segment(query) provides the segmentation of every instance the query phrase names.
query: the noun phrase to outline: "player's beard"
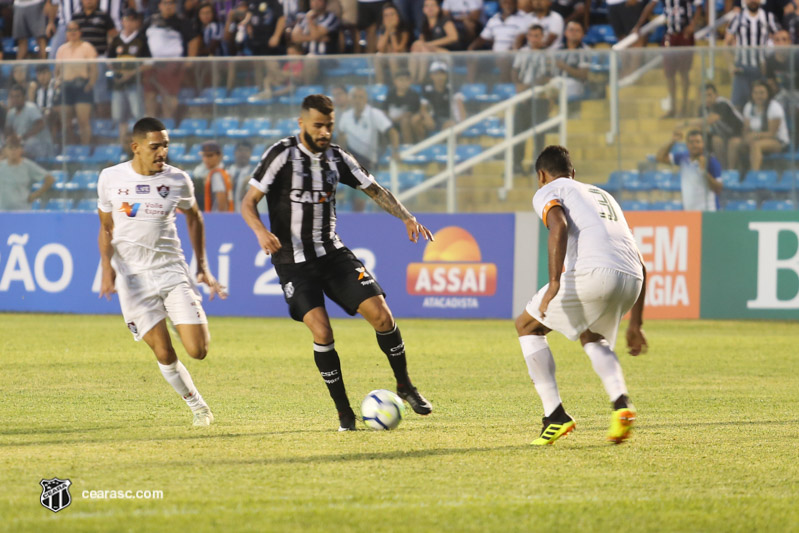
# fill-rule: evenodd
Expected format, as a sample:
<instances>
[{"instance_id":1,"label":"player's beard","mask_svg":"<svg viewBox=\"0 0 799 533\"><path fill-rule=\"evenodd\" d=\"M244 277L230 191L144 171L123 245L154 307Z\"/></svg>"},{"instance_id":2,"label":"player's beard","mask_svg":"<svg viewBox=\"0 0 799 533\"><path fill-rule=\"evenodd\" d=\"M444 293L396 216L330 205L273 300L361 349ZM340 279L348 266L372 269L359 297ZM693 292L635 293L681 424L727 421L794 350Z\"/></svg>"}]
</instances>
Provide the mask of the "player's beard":
<instances>
[{"instance_id":1,"label":"player's beard","mask_svg":"<svg viewBox=\"0 0 799 533\"><path fill-rule=\"evenodd\" d=\"M318 153L322 152L327 148L323 148L316 143L310 134L307 131L303 133L303 137L306 143L311 149L313 152ZM329 141L328 144L329 147Z\"/></svg>"}]
</instances>

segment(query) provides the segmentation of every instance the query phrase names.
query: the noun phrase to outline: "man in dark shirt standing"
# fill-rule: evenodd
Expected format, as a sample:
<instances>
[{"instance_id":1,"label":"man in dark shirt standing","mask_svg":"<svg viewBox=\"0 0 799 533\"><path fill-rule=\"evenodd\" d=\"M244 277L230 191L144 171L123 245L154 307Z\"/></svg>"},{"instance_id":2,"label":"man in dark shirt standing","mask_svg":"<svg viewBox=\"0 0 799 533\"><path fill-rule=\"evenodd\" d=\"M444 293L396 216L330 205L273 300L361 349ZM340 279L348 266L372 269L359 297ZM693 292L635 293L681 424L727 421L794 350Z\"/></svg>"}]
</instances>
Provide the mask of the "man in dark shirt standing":
<instances>
[{"instance_id":1,"label":"man in dark shirt standing","mask_svg":"<svg viewBox=\"0 0 799 533\"><path fill-rule=\"evenodd\" d=\"M195 30L191 22L177 14L177 0L161 0L158 6L159 12L153 15L147 23L144 32L151 55L157 62L146 74L143 81L143 86L145 97L145 108L147 115L175 119L178 103L177 97L181 87L185 69L184 62L169 59L197 56L202 38ZM158 96L160 96L161 112L158 112Z\"/></svg>"},{"instance_id":2,"label":"man in dark shirt standing","mask_svg":"<svg viewBox=\"0 0 799 533\"><path fill-rule=\"evenodd\" d=\"M73 15L72 19L80 26L82 39L93 45L99 57L106 56L109 44L118 34L115 24L111 16L98 8L98 0L81 0L82 9ZM98 63L98 76L93 88L95 106L95 116L107 117L110 99L107 80L105 74L107 66L103 63Z\"/></svg>"},{"instance_id":3,"label":"man in dark shirt standing","mask_svg":"<svg viewBox=\"0 0 799 533\"><path fill-rule=\"evenodd\" d=\"M683 124L685 128L698 128L706 131L708 140L712 151L719 159L723 168L728 168L727 163L735 158L726 152L731 140L741 137L743 128L743 117L730 100L719 96L716 86L711 83L706 83L704 87L705 95L704 101L699 110L699 118L688 120Z\"/></svg>"},{"instance_id":4,"label":"man in dark shirt standing","mask_svg":"<svg viewBox=\"0 0 799 533\"><path fill-rule=\"evenodd\" d=\"M410 72L406 70L399 70L394 77L394 86L388 93L383 107L386 113L400 131L402 142L409 144L424 138L425 130L422 124L421 105L421 99L418 93L411 88L411 79Z\"/></svg>"},{"instance_id":5,"label":"man in dark shirt standing","mask_svg":"<svg viewBox=\"0 0 799 533\"><path fill-rule=\"evenodd\" d=\"M413 386L408 375L404 342L385 299L383 290L363 264L343 243L336 232L336 190L338 182L360 189L385 211L402 220L411 242L434 239L431 232L425 227L353 157L331 142L335 118L332 101L326 96L316 94L304 98L299 124L301 134L278 141L264 153L250 180L250 186L242 204L242 216L255 234L260 248L272 257L292 318L305 324L312 333L315 362L337 408L341 431L356 430L356 419L348 399L342 377L339 357L335 349L333 332L325 306L325 294L351 315L361 314L375 330L379 347L386 354L397 382L397 394L408 402L417 414L428 415L433 407ZM264 226L256 206L265 196L269 207L270 231Z\"/></svg>"},{"instance_id":6,"label":"man in dark shirt standing","mask_svg":"<svg viewBox=\"0 0 799 533\"><path fill-rule=\"evenodd\" d=\"M127 135L127 124L130 119L138 120L142 115L142 107L137 79L137 74L141 69L141 63L115 63L112 67L114 74L112 85L113 89L112 98L112 118L118 123L120 144L124 145ZM108 57L112 59L126 59L150 57L146 38L140 30L141 24L141 15L134 10L129 9L123 13L122 22L122 32L113 39L108 50Z\"/></svg>"}]
</instances>

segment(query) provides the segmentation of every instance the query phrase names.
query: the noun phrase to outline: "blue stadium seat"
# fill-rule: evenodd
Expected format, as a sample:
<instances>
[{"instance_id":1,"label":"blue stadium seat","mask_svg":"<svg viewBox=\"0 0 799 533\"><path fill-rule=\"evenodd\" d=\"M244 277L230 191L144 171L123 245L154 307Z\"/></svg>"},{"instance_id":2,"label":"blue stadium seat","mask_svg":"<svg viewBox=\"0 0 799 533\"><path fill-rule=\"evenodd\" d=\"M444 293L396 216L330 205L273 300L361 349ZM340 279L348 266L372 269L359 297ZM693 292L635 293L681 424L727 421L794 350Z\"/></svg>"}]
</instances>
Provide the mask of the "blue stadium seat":
<instances>
[{"instance_id":1,"label":"blue stadium seat","mask_svg":"<svg viewBox=\"0 0 799 533\"><path fill-rule=\"evenodd\" d=\"M483 13L486 20L487 20L494 16L495 14L500 12L500 7L498 2L494 0L490 0L483 3Z\"/></svg>"},{"instance_id":2,"label":"blue stadium seat","mask_svg":"<svg viewBox=\"0 0 799 533\"><path fill-rule=\"evenodd\" d=\"M12 56L16 56L16 44L15 40L11 37L7 37L3 38L2 45L3 53L5 57ZM2 77L7 78L7 74Z\"/></svg>"},{"instance_id":3,"label":"blue stadium seat","mask_svg":"<svg viewBox=\"0 0 799 533\"><path fill-rule=\"evenodd\" d=\"M36 211L40 210L41 208L41 200L39 199L35 199L31 204L31 205L30 209Z\"/></svg>"},{"instance_id":4,"label":"blue stadium seat","mask_svg":"<svg viewBox=\"0 0 799 533\"><path fill-rule=\"evenodd\" d=\"M91 119L92 134L97 137L112 138L116 139L119 135L118 127L114 121L110 119Z\"/></svg>"},{"instance_id":5,"label":"blue stadium seat","mask_svg":"<svg viewBox=\"0 0 799 533\"><path fill-rule=\"evenodd\" d=\"M173 158L182 155L186 152L187 147L185 143L172 143L170 142L168 151L169 157Z\"/></svg>"},{"instance_id":6,"label":"blue stadium seat","mask_svg":"<svg viewBox=\"0 0 799 533\"><path fill-rule=\"evenodd\" d=\"M97 211L97 199L91 198L85 198L78 201L77 202L74 207L74 210L81 211Z\"/></svg>"},{"instance_id":7,"label":"blue stadium seat","mask_svg":"<svg viewBox=\"0 0 799 533\"><path fill-rule=\"evenodd\" d=\"M761 206L761 210L770 211L791 211L795 209L793 201L789 200L770 200L768 201L764 201Z\"/></svg>"},{"instance_id":8,"label":"blue stadium seat","mask_svg":"<svg viewBox=\"0 0 799 533\"><path fill-rule=\"evenodd\" d=\"M63 170L58 169L56 170L48 170L47 172L54 178L56 183L59 182L66 182L68 178L67 172Z\"/></svg>"},{"instance_id":9,"label":"blue stadium seat","mask_svg":"<svg viewBox=\"0 0 799 533\"><path fill-rule=\"evenodd\" d=\"M653 172L646 172L642 174L635 172L627 172L622 175L622 190L640 192L644 192L652 190L654 186L653 179Z\"/></svg>"},{"instance_id":10,"label":"blue stadium seat","mask_svg":"<svg viewBox=\"0 0 799 533\"><path fill-rule=\"evenodd\" d=\"M236 117L218 117L213 120L211 128L212 128L217 136L226 136L229 130L235 130L239 128L239 119Z\"/></svg>"},{"instance_id":11,"label":"blue stadium seat","mask_svg":"<svg viewBox=\"0 0 799 533\"><path fill-rule=\"evenodd\" d=\"M299 132L299 127L296 118L286 118L280 120L274 125L274 129L279 131L281 136L287 136L292 135Z\"/></svg>"},{"instance_id":12,"label":"blue stadium seat","mask_svg":"<svg viewBox=\"0 0 799 533\"><path fill-rule=\"evenodd\" d=\"M216 101L216 105L223 106L227 106L242 105L248 103L249 98L259 93L258 87L254 86L246 86L244 87L236 87L232 89L227 97L219 98Z\"/></svg>"},{"instance_id":13,"label":"blue stadium seat","mask_svg":"<svg viewBox=\"0 0 799 533\"><path fill-rule=\"evenodd\" d=\"M222 147L223 162L228 163L232 163L235 153L235 144L225 144Z\"/></svg>"},{"instance_id":14,"label":"blue stadium seat","mask_svg":"<svg viewBox=\"0 0 799 533\"><path fill-rule=\"evenodd\" d=\"M744 184L748 184L757 189L769 189L778 183L778 175L776 171L772 170L758 170L760 171L751 170L747 172L744 180Z\"/></svg>"},{"instance_id":15,"label":"blue stadium seat","mask_svg":"<svg viewBox=\"0 0 799 533\"><path fill-rule=\"evenodd\" d=\"M651 207L648 202L631 200L633 201L623 201L620 205L624 211L642 211L649 210Z\"/></svg>"},{"instance_id":16,"label":"blue stadium seat","mask_svg":"<svg viewBox=\"0 0 799 533\"><path fill-rule=\"evenodd\" d=\"M214 87L203 89L198 96L188 98L181 101L190 106L211 105L218 99L224 99L227 95L227 91L226 87Z\"/></svg>"},{"instance_id":17,"label":"blue stadium seat","mask_svg":"<svg viewBox=\"0 0 799 533\"><path fill-rule=\"evenodd\" d=\"M194 145L183 153L179 155L175 156L170 155L171 159L172 159L181 165L195 165L200 163L201 161L200 151L201 145L200 143Z\"/></svg>"},{"instance_id":18,"label":"blue stadium seat","mask_svg":"<svg viewBox=\"0 0 799 533\"><path fill-rule=\"evenodd\" d=\"M292 94L279 97L278 102L284 105L300 105L304 99L306 97L312 94L324 93L324 87L321 85L303 85L301 86L297 86Z\"/></svg>"},{"instance_id":19,"label":"blue stadium seat","mask_svg":"<svg viewBox=\"0 0 799 533\"><path fill-rule=\"evenodd\" d=\"M464 101L467 102L476 100L476 97L480 95L485 95L487 91L486 83L466 83L460 87L459 91L464 97Z\"/></svg>"},{"instance_id":20,"label":"blue stadium seat","mask_svg":"<svg viewBox=\"0 0 799 533\"><path fill-rule=\"evenodd\" d=\"M208 123L206 119L192 118L187 118L182 120L178 128L172 129L172 137L180 138L191 137L214 137L214 131L208 127Z\"/></svg>"},{"instance_id":21,"label":"blue stadium seat","mask_svg":"<svg viewBox=\"0 0 799 533\"><path fill-rule=\"evenodd\" d=\"M658 211L679 211L683 209L682 203L679 201L659 201L657 202L652 202L650 205L650 209Z\"/></svg>"},{"instance_id":22,"label":"blue stadium seat","mask_svg":"<svg viewBox=\"0 0 799 533\"><path fill-rule=\"evenodd\" d=\"M45 207L45 210L50 211L67 211L71 210L73 201L72 199L60 198L49 199Z\"/></svg>"},{"instance_id":23,"label":"blue stadium seat","mask_svg":"<svg viewBox=\"0 0 799 533\"><path fill-rule=\"evenodd\" d=\"M113 145L102 145L95 147L94 151L91 156L87 160L88 162L97 163L118 163L122 159L123 153L121 146L115 144Z\"/></svg>"},{"instance_id":24,"label":"blue stadium seat","mask_svg":"<svg viewBox=\"0 0 799 533\"><path fill-rule=\"evenodd\" d=\"M436 160L437 156L446 155L447 151L447 146L444 144L439 144L428 147L413 155L402 158L402 161L407 164L418 165L427 164Z\"/></svg>"},{"instance_id":25,"label":"blue stadium seat","mask_svg":"<svg viewBox=\"0 0 799 533\"><path fill-rule=\"evenodd\" d=\"M464 161L476 156L482 153L483 149L481 145L465 144L461 144L456 146L456 150L455 154L456 158L456 162Z\"/></svg>"},{"instance_id":26,"label":"blue stadium seat","mask_svg":"<svg viewBox=\"0 0 799 533\"><path fill-rule=\"evenodd\" d=\"M723 170L721 176L721 180L725 190L735 193L747 193L754 192L757 188L756 184L752 181L748 182L742 182L740 179L740 173L736 170Z\"/></svg>"},{"instance_id":27,"label":"blue stadium seat","mask_svg":"<svg viewBox=\"0 0 799 533\"><path fill-rule=\"evenodd\" d=\"M757 209L757 201L750 199L748 200L735 200L726 202L724 209L728 211L752 211Z\"/></svg>"},{"instance_id":28,"label":"blue stadium seat","mask_svg":"<svg viewBox=\"0 0 799 533\"><path fill-rule=\"evenodd\" d=\"M667 171L649 171L644 173L645 178L653 187L655 189L667 191L681 191L679 173Z\"/></svg>"},{"instance_id":29,"label":"blue stadium seat","mask_svg":"<svg viewBox=\"0 0 799 533\"><path fill-rule=\"evenodd\" d=\"M82 170L75 172L70 182L70 183L76 185L77 189L82 190L91 190L96 188L99 175L99 172L91 170Z\"/></svg>"},{"instance_id":30,"label":"blue stadium seat","mask_svg":"<svg viewBox=\"0 0 799 533\"><path fill-rule=\"evenodd\" d=\"M381 84L374 84L366 87L368 97L371 102L377 102L381 103L385 101L389 90L388 86Z\"/></svg>"},{"instance_id":31,"label":"blue stadium seat","mask_svg":"<svg viewBox=\"0 0 799 533\"><path fill-rule=\"evenodd\" d=\"M59 163L75 163L86 162L90 156L92 147L83 145L66 145L63 150L62 154L56 156L55 160Z\"/></svg>"},{"instance_id":32,"label":"blue stadium seat","mask_svg":"<svg viewBox=\"0 0 799 533\"><path fill-rule=\"evenodd\" d=\"M606 43L612 45L618 42L611 25L607 25L595 24L590 26L583 40L587 45L592 46L601 43Z\"/></svg>"},{"instance_id":33,"label":"blue stadium seat","mask_svg":"<svg viewBox=\"0 0 799 533\"><path fill-rule=\"evenodd\" d=\"M422 171L407 171L399 173L398 178L400 189L407 189L415 186L423 182L425 178L425 173Z\"/></svg>"},{"instance_id":34,"label":"blue stadium seat","mask_svg":"<svg viewBox=\"0 0 799 533\"><path fill-rule=\"evenodd\" d=\"M772 191L779 192L790 192L795 188L799 188L799 176L796 171L787 170L783 172L781 179L772 187Z\"/></svg>"},{"instance_id":35,"label":"blue stadium seat","mask_svg":"<svg viewBox=\"0 0 799 533\"><path fill-rule=\"evenodd\" d=\"M267 146L266 144L258 144L253 147L252 154L250 160L251 163L257 164L266 150Z\"/></svg>"},{"instance_id":36,"label":"blue stadium seat","mask_svg":"<svg viewBox=\"0 0 799 533\"><path fill-rule=\"evenodd\" d=\"M502 101L516 95L516 85L513 83L498 83L493 86L492 93L499 96Z\"/></svg>"}]
</instances>

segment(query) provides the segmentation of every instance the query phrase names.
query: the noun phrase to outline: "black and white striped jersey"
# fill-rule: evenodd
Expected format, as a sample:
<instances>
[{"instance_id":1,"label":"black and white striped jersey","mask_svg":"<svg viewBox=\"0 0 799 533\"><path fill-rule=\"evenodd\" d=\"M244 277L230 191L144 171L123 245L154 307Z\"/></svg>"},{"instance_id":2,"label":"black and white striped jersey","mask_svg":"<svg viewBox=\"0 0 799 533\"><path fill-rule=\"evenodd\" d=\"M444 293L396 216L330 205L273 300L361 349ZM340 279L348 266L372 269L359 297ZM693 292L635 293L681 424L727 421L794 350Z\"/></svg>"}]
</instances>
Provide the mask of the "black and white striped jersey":
<instances>
[{"instance_id":1,"label":"black and white striped jersey","mask_svg":"<svg viewBox=\"0 0 799 533\"><path fill-rule=\"evenodd\" d=\"M696 10L702 7L702 0L663 0L664 9L664 13L667 23L667 33L672 34L682 33L685 28L691 24L695 15Z\"/></svg>"},{"instance_id":2,"label":"black and white striped jersey","mask_svg":"<svg viewBox=\"0 0 799 533\"><path fill-rule=\"evenodd\" d=\"M336 231L335 193L338 183L361 189L375 183L374 177L358 163L356 159L337 145L331 144L327 150L315 155L303 145L297 135L280 140L266 150L248 182L266 195L271 231L281 242L281 249L272 256L273 264L299 263L320 257L344 246Z\"/></svg>"},{"instance_id":3,"label":"black and white striped jersey","mask_svg":"<svg viewBox=\"0 0 799 533\"><path fill-rule=\"evenodd\" d=\"M742 67L758 67L765 58L765 51L761 49L742 49L746 47L763 47L767 45L771 34L776 33L779 29L773 13L768 12L761 8L752 16L747 9L743 9L731 22L727 31L735 35L737 51L736 49L735 65Z\"/></svg>"}]
</instances>

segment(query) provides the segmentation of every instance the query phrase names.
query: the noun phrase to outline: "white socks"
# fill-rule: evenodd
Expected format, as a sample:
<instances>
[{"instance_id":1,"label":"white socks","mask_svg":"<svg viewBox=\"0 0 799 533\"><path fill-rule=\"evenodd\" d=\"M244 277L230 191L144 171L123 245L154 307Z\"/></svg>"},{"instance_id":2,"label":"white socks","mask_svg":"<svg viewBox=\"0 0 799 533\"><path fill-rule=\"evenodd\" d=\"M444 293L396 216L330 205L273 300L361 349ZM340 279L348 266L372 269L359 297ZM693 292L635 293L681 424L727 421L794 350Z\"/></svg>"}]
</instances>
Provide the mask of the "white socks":
<instances>
[{"instance_id":1,"label":"white socks","mask_svg":"<svg viewBox=\"0 0 799 533\"><path fill-rule=\"evenodd\" d=\"M188 371L178 359L177 361L169 365L158 364L162 374L166 380L186 402L192 411L207 407L202 397L195 387Z\"/></svg>"},{"instance_id":2,"label":"white socks","mask_svg":"<svg viewBox=\"0 0 799 533\"><path fill-rule=\"evenodd\" d=\"M611 402L615 401L619 396L628 394L622 370L616 355L612 350L606 340L603 339L597 342L585 344L583 348L585 352L591 360L594 370L601 380L609 397Z\"/></svg>"},{"instance_id":3,"label":"white socks","mask_svg":"<svg viewBox=\"0 0 799 533\"><path fill-rule=\"evenodd\" d=\"M533 335L525 335L518 337L522 350L529 374L542 401L544 409L545 416L549 416L561 403L555 376L556 367L554 359L545 336Z\"/></svg>"}]
</instances>

